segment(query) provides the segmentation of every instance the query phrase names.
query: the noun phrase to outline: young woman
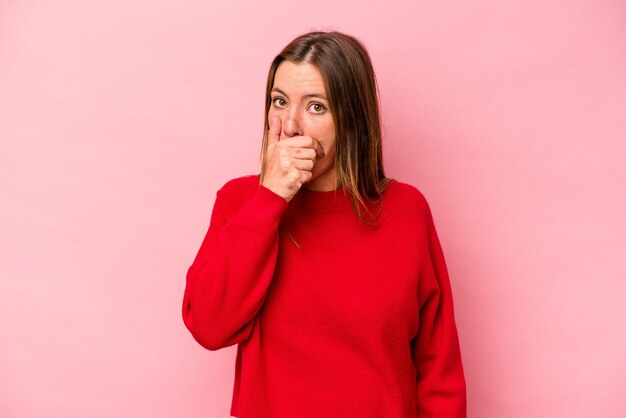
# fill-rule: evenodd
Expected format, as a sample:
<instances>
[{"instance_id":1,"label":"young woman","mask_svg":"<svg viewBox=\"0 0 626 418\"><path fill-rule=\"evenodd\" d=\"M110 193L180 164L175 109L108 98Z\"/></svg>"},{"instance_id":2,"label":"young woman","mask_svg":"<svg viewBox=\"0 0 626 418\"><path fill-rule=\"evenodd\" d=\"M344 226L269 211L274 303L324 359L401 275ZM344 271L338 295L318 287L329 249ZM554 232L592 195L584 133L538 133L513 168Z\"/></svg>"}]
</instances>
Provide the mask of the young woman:
<instances>
[{"instance_id":1,"label":"young woman","mask_svg":"<svg viewBox=\"0 0 626 418\"><path fill-rule=\"evenodd\" d=\"M217 191L208 231L187 274L182 312L185 325L200 345L212 351L237 344L231 416L244 418L339 417L379 418L466 417L466 386L454 313L451 287L442 250L427 200L416 187L384 176L378 92L370 57L362 43L350 35L332 31L306 33L291 41L274 60L268 74L260 174L232 178Z\"/></svg>"}]
</instances>

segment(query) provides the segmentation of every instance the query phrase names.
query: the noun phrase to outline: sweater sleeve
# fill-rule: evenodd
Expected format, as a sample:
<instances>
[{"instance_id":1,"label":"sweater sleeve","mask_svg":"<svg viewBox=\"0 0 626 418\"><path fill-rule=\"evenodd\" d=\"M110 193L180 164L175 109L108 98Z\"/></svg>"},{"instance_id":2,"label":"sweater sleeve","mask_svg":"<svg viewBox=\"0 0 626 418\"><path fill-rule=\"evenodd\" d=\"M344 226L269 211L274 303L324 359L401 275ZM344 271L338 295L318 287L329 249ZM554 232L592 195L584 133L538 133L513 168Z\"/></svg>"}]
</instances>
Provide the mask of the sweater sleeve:
<instances>
[{"instance_id":1,"label":"sweater sleeve","mask_svg":"<svg viewBox=\"0 0 626 418\"><path fill-rule=\"evenodd\" d=\"M458 336L455 321L451 286L442 249L429 207L426 202L425 212L426 216L427 253L425 266L422 271L418 293L419 305L419 327L418 332L412 343L413 357L417 372L417 405L419 418L466 418L466 386Z\"/></svg>"},{"instance_id":2,"label":"sweater sleeve","mask_svg":"<svg viewBox=\"0 0 626 418\"><path fill-rule=\"evenodd\" d=\"M224 187L217 192L208 230L197 254L186 275L186 285L183 299L182 314L185 325L199 344L210 350L217 350L246 340L251 333L257 314L263 303L274 273L278 249L278 231L280 219L288 204L287 200L260 184L251 197L227 219L225 208L230 208L224 194Z\"/></svg>"}]
</instances>

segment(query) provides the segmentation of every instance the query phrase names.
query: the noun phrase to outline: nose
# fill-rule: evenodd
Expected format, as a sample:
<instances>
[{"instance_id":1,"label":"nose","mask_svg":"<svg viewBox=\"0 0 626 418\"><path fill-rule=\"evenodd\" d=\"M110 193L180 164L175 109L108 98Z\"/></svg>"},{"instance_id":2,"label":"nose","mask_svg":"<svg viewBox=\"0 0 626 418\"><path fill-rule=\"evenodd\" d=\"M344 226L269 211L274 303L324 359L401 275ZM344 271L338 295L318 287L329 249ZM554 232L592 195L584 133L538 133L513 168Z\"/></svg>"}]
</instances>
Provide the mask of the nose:
<instances>
[{"instance_id":1,"label":"nose","mask_svg":"<svg viewBox=\"0 0 626 418\"><path fill-rule=\"evenodd\" d=\"M299 116L297 107L293 107L286 113L284 122L283 123L283 131L285 136L290 137L296 136L298 135L302 135L301 122Z\"/></svg>"}]
</instances>

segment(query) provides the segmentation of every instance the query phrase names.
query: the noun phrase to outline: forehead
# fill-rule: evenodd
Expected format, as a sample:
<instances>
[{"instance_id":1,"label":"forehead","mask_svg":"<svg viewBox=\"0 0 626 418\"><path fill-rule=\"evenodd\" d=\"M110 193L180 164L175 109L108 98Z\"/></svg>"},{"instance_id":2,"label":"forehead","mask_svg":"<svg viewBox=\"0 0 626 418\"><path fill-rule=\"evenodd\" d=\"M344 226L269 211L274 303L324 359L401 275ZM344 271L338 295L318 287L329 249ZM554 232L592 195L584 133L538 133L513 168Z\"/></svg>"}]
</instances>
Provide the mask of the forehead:
<instances>
[{"instance_id":1,"label":"forehead","mask_svg":"<svg viewBox=\"0 0 626 418\"><path fill-rule=\"evenodd\" d=\"M288 92L316 93L323 94L325 93L323 80L321 74L316 66L308 63L296 64L290 61L284 60L279 66L276 71L274 79L274 86Z\"/></svg>"}]
</instances>

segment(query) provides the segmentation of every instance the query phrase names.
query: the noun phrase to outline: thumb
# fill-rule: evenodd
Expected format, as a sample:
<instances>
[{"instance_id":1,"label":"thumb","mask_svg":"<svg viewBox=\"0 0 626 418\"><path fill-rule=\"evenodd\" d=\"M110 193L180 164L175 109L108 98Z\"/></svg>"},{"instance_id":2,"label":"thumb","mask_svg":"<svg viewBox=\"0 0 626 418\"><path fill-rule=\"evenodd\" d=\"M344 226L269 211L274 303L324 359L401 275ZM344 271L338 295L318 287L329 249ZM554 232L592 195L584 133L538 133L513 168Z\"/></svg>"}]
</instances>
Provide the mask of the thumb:
<instances>
[{"instance_id":1,"label":"thumb","mask_svg":"<svg viewBox=\"0 0 626 418\"><path fill-rule=\"evenodd\" d=\"M274 115L270 120L270 125L268 135L268 145L278 142L280 139L281 125L281 121L279 117Z\"/></svg>"}]
</instances>

